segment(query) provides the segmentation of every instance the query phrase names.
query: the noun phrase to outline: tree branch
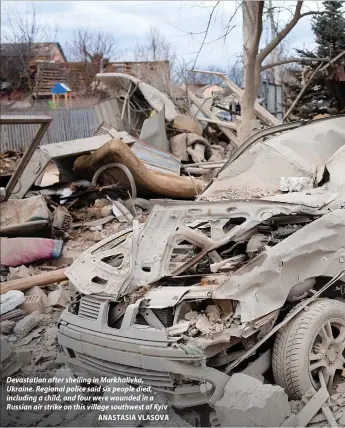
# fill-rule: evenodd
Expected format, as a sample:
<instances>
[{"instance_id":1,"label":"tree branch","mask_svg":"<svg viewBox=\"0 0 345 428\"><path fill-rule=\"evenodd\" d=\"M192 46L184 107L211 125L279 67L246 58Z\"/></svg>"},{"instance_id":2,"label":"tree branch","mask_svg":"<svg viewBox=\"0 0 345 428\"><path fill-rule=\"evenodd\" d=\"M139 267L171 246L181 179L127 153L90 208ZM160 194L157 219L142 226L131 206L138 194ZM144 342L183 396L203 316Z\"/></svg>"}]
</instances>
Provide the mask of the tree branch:
<instances>
[{"instance_id":1,"label":"tree branch","mask_svg":"<svg viewBox=\"0 0 345 428\"><path fill-rule=\"evenodd\" d=\"M195 68L197 61L203 47L206 40L211 23L213 15L220 2L220 0L217 1L217 2L212 9L211 14L210 12L209 18L203 40L201 44L198 52L194 62L193 68Z\"/></svg>"},{"instance_id":2,"label":"tree branch","mask_svg":"<svg viewBox=\"0 0 345 428\"><path fill-rule=\"evenodd\" d=\"M325 62L329 61L329 58L310 58L312 59L306 58L289 58L291 59L287 59L276 62L262 66L261 68L261 72L262 72L268 69L281 65L296 62L304 63L321 62Z\"/></svg>"},{"instance_id":3,"label":"tree branch","mask_svg":"<svg viewBox=\"0 0 345 428\"><path fill-rule=\"evenodd\" d=\"M303 4L303 0L299 0L296 6L294 14L291 20L286 25L266 47L262 49L258 56L258 60L260 65L266 57L270 54L296 25L301 17L301 9Z\"/></svg>"}]
</instances>

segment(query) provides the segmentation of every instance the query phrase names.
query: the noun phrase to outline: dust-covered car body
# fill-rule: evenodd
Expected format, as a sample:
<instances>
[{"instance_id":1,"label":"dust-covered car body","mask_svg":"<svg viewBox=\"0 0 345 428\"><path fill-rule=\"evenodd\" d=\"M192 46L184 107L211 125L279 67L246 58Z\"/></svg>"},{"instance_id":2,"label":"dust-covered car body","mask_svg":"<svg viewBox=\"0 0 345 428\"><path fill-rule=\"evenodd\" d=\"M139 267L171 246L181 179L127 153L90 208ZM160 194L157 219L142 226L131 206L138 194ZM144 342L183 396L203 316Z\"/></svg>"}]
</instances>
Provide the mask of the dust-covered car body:
<instances>
[{"instance_id":1,"label":"dust-covered car body","mask_svg":"<svg viewBox=\"0 0 345 428\"><path fill-rule=\"evenodd\" d=\"M345 268L345 128L344 117L309 125L258 144L221 172L198 202L157 201L145 225L134 222L133 227L95 245L82 254L66 272L78 292L76 300L63 314L59 326L59 341L65 351L67 363L76 371L107 375L138 376L146 383L167 394L174 405L182 407L215 401L220 398L228 378L223 370L272 329L285 307L291 307L326 278L332 278ZM314 186L298 192L283 194L278 191L281 176L292 177L308 177ZM240 186L245 197L239 198ZM341 284L338 293L345 293Z\"/></svg>"}]
</instances>

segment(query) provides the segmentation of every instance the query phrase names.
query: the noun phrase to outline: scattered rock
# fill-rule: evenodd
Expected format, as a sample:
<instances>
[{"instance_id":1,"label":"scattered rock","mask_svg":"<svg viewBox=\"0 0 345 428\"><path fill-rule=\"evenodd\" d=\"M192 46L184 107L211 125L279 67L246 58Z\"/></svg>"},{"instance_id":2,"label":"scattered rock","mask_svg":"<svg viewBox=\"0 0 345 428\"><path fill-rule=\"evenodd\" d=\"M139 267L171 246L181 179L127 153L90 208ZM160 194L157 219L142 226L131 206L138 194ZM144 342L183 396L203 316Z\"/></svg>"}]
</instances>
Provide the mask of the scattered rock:
<instances>
[{"instance_id":1,"label":"scattered rock","mask_svg":"<svg viewBox=\"0 0 345 428\"><path fill-rule=\"evenodd\" d=\"M20 265L22 266L14 267L9 267L9 273L7 279L7 281L31 277L29 276L33 275L33 270L31 266L29 268L24 265Z\"/></svg>"},{"instance_id":2,"label":"scattered rock","mask_svg":"<svg viewBox=\"0 0 345 428\"><path fill-rule=\"evenodd\" d=\"M69 292L61 287L59 287L59 288L53 291L48 294L48 306L55 307L59 307L66 308L68 304L70 299Z\"/></svg>"},{"instance_id":3,"label":"scattered rock","mask_svg":"<svg viewBox=\"0 0 345 428\"><path fill-rule=\"evenodd\" d=\"M195 319L198 317L199 313L195 311L190 311L185 314L185 318L187 321Z\"/></svg>"},{"instance_id":4,"label":"scattered rock","mask_svg":"<svg viewBox=\"0 0 345 428\"><path fill-rule=\"evenodd\" d=\"M214 315L218 318L222 317L221 316L221 312L220 308L216 305L208 305L205 311L206 315Z\"/></svg>"},{"instance_id":5,"label":"scattered rock","mask_svg":"<svg viewBox=\"0 0 345 428\"><path fill-rule=\"evenodd\" d=\"M309 177L281 177L280 184L280 191L283 192L300 192L303 190L307 189L311 189L313 186L313 179Z\"/></svg>"},{"instance_id":6,"label":"scattered rock","mask_svg":"<svg viewBox=\"0 0 345 428\"><path fill-rule=\"evenodd\" d=\"M196 328L192 328L189 332L189 336L194 337L201 332Z\"/></svg>"},{"instance_id":7,"label":"scattered rock","mask_svg":"<svg viewBox=\"0 0 345 428\"><path fill-rule=\"evenodd\" d=\"M300 402L297 400L293 400L289 402L291 410L292 413L297 414L298 414L300 410L299 406Z\"/></svg>"},{"instance_id":8,"label":"scattered rock","mask_svg":"<svg viewBox=\"0 0 345 428\"><path fill-rule=\"evenodd\" d=\"M179 323L167 328L166 330L168 335L171 336L177 336L187 332L190 326L190 321L181 321L183 322L179 322Z\"/></svg>"},{"instance_id":9,"label":"scattered rock","mask_svg":"<svg viewBox=\"0 0 345 428\"><path fill-rule=\"evenodd\" d=\"M47 338L51 338L55 340L57 337L58 332L58 328L56 327L50 327L46 329L45 335Z\"/></svg>"},{"instance_id":10,"label":"scattered rock","mask_svg":"<svg viewBox=\"0 0 345 428\"><path fill-rule=\"evenodd\" d=\"M13 321L7 320L0 322L0 330L1 334L10 334L13 330L16 323Z\"/></svg>"},{"instance_id":11,"label":"scattered rock","mask_svg":"<svg viewBox=\"0 0 345 428\"><path fill-rule=\"evenodd\" d=\"M14 332L18 339L24 338L26 336L38 325L41 319L40 315L41 314L37 311L29 315L24 318L17 323L14 329Z\"/></svg>"},{"instance_id":12,"label":"scattered rock","mask_svg":"<svg viewBox=\"0 0 345 428\"><path fill-rule=\"evenodd\" d=\"M28 334L22 339L20 341L20 346L23 346L28 344L34 339L40 336L40 332L44 329L42 328L36 328L35 330ZM16 339L17 341L17 338Z\"/></svg>"},{"instance_id":13,"label":"scattered rock","mask_svg":"<svg viewBox=\"0 0 345 428\"><path fill-rule=\"evenodd\" d=\"M202 333L207 334L213 331L213 326L205 314L202 314L198 316L196 324L196 328Z\"/></svg>"},{"instance_id":14,"label":"scattered rock","mask_svg":"<svg viewBox=\"0 0 345 428\"><path fill-rule=\"evenodd\" d=\"M337 386L337 388L336 392L341 394L345 394L345 381L341 383Z\"/></svg>"},{"instance_id":15,"label":"scattered rock","mask_svg":"<svg viewBox=\"0 0 345 428\"><path fill-rule=\"evenodd\" d=\"M242 374L234 374L226 385L224 391L224 395L222 399L215 403L215 407L219 421L222 427L267 427L280 426L291 414L290 406L287 395L281 387L263 383L255 378Z\"/></svg>"},{"instance_id":16,"label":"scattered rock","mask_svg":"<svg viewBox=\"0 0 345 428\"><path fill-rule=\"evenodd\" d=\"M18 349L16 352L16 360L20 363L24 365L28 365L31 364L32 356L32 354L30 350L26 349Z\"/></svg>"}]
</instances>

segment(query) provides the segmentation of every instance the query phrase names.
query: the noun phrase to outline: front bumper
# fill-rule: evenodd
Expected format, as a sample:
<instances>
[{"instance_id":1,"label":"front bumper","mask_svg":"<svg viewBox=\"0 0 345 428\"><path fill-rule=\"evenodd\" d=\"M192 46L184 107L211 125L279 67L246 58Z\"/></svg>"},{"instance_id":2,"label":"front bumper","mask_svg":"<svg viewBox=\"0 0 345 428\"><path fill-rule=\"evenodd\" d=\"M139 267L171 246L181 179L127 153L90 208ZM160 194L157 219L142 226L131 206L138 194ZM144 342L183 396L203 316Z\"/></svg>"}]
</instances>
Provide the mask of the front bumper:
<instances>
[{"instance_id":1,"label":"front bumper","mask_svg":"<svg viewBox=\"0 0 345 428\"><path fill-rule=\"evenodd\" d=\"M223 396L224 387L229 380L227 375L215 369L206 366L206 359L199 354L195 355L188 354L178 346L176 340L168 339L164 330L160 330L135 324L138 306L134 304L128 306L121 325L119 329L109 327L107 323L109 306L109 301L101 300L98 306L94 305L88 315L83 312L83 316L73 314L65 310L62 314L59 325L58 340L64 351L64 359L68 366L77 374L87 374L99 376L141 377L144 384L151 385L153 390L164 393L175 407L181 408L208 403L212 405Z\"/></svg>"}]
</instances>

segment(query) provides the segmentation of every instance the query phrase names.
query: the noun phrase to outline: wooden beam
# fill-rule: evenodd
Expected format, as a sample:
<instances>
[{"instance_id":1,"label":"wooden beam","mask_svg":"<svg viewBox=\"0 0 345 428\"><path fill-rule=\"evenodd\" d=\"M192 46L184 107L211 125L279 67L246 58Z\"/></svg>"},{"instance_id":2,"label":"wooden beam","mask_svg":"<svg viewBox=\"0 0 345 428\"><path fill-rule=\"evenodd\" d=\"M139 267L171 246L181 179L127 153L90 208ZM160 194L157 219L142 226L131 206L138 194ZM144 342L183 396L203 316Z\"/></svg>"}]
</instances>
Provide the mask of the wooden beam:
<instances>
[{"instance_id":1,"label":"wooden beam","mask_svg":"<svg viewBox=\"0 0 345 428\"><path fill-rule=\"evenodd\" d=\"M204 100L200 99L193 94L189 89L184 86L182 87L181 87L184 91L187 90L188 97L189 97L193 104L195 104L205 116L210 119L216 121L218 121L218 117L208 108L203 104ZM240 144L238 140L236 135L229 129L222 125L224 124L220 125L217 124L217 126L237 148Z\"/></svg>"},{"instance_id":2,"label":"wooden beam","mask_svg":"<svg viewBox=\"0 0 345 428\"><path fill-rule=\"evenodd\" d=\"M218 120L214 120L198 116L194 118L195 119L209 123L219 125L236 131L237 130L237 126L235 122L229 122Z\"/></svg>"},{"instance_id":3,"label":"wooden beam","mask_svg":"<svg viewBox=\"0 0 345 428\"><path fill-rule=\"evenodd\" d=\"M254 109L256 116L266 124L270 126L276 126L282 123L277 119L263 107L259 103L255 102ZM244 91L236 85L222 73L213 71L195 70L188 70L186 71L197 73L209 74L216 75L223 79L226 83L229 88L236 96L240 100L242 99Z\"/></svg>"},{"instance_id":4,"label":"wooden beam","mask_svg":"<svg viewBox=\"0 0 345 428\"><path fill-rule=\"evenodd\" d=\"M67 277L64 272L65 272L65 268L61 268L63 269L58 269L53 271L40 274L32 276L28 278L23 278L6 282L0 284L0 294L4 294L11 290L15 290L24 291L29 289L35 286L43 287L53 283L62 281L68 278Z\"/></svg>"}]
</instances>

